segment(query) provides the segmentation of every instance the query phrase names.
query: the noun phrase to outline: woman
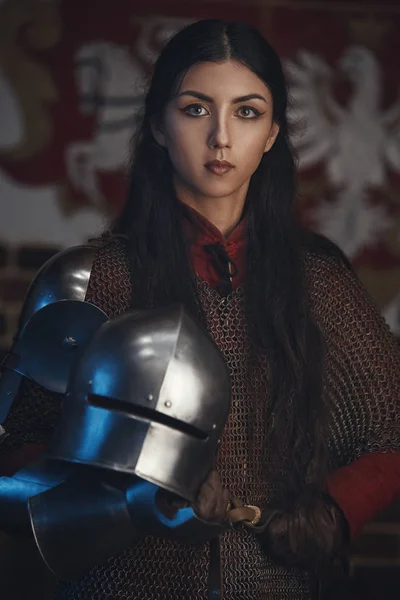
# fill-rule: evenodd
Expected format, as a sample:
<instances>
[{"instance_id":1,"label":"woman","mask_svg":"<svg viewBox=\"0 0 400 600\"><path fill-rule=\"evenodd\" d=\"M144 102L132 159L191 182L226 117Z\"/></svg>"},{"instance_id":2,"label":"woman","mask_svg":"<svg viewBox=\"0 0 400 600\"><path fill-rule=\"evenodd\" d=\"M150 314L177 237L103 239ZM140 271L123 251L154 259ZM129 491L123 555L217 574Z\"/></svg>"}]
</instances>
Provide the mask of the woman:
<instances>
[{"instance_id":1,"label":"woman","mask_svg":"<svg viewBox=\"0 0 400 600\"><path fill-rule=\"evenodd\" d=\"M230 418L221 443L216 468L200 490L196 510L205 521L224 522L228 497L239 497L245 502L265 509L257 526L232 529L222 536L219 549L178 544L151 538L91 572L78 583L60 583L57 599L196 599L216 597L222 592L227 600L307 599L317 592L316 581L327 574L349 538L355 535L367 520L392 501L400 489L399 428L400 357L395 341L339 250L323 238L302 232L295 218L295 166L289 143L286 115L287 95L279 57L258 31L248 24L206 19L189 26L170 40L157 62L148 94L142 124L135 143L128 196L123 213L99 246L86 298L113 316L127 310L182 301L205 324L227 359L233 384L233 400ZM26 383L5 427L12 441L12 431L21 426L21 413L45 393L36 386ZM46 442L57 411L53 407L39 432L25 416L24 442ZM221 554L222 584L219 590L218 550Z\"/></svg>"}]
</instances>

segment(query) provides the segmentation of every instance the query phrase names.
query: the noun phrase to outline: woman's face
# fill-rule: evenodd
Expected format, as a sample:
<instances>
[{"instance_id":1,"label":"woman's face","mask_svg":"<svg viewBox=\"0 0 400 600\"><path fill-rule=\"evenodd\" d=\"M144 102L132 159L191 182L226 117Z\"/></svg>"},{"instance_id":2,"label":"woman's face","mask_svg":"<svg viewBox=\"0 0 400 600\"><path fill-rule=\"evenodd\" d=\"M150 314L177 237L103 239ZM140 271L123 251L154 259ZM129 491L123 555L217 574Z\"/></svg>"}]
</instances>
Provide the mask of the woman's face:
<instances>
[{"instance_id":1,"label":"woman's face","mask_svg":"<svg viewBox=\"0 0 400 600\"><path fill-rule=\"evenodd\" d=\"M272 119L273 111L272 96L265 84L250 70L239 63L230 60L222 63L203 62L193 66L186 74L175 97L168 103L161 126L153 129L156 140L167 149L174 169L174 181L178 197L183 201L190 199L236 197L245 198L250 179L257 168L264 153L272 147L279 129ZM209 165L210 161L227 161L233 168L220 168L216 165Z\"/></svg>"}]
</instances>

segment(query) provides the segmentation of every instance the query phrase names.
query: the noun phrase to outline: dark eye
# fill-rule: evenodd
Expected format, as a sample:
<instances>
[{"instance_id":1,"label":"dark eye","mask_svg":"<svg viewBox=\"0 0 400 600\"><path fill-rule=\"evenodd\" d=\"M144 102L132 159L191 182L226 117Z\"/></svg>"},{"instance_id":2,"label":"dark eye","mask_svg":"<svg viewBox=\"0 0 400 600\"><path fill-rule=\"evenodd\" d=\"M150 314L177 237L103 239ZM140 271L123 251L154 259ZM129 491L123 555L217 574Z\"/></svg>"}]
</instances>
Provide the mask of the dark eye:
<instances>
[{"instance_id":1,"label":"dark eye","mask_svg":"<svg viewBox=\"0 0 400 600\"><path fill-rule=\"evenodd\" d=\"M204 107L198 104L192 104L184 108L183 111L188 115L194 117L203 116L208 113Z\"/></svg>"},{"instance_id":2,"label":"dark eye","mask_svg":"<svg viewBox=\"0 0 400 600\"><path fill-rule=\"evenodd\" d=\"M255 118L259 116L260 114L261 113L254 108L247 106L242 106L238 111L241 117L248 119Z\"/></svg>"}]
</instances>

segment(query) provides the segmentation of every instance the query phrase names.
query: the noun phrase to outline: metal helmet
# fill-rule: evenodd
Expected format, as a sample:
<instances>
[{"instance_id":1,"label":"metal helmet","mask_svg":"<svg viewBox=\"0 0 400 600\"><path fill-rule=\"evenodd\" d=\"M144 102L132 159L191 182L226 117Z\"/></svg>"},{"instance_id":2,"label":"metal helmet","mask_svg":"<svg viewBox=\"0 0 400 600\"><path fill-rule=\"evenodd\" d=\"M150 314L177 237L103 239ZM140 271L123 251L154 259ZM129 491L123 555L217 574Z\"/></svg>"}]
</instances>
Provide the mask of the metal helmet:
<instances>
[{"instance_id":1,"label":"metal helmet","mask_svg":"<svg viewBox=\"0 0 400 600\"><path fill-rule=\"evenodd\" d=\"M144 537L151 535L183 543L196 544L204 543L224 533L230 526L229 522L218 524L201 520L190 506L172 507L161 500L165 492L160 487L134 476L68 463L62 463L72 469L68 477L42 489L35 488L28 501L28 510L25 502L23 520L28 520L28 512L37 547L47 567L60 579L76 579L82 577L89 570L137 543ZM14 487L21 481L7 480L7 491L11 489L11 500L15 495ZM14 512L6 505L7 529L12 533L9 522L11 514L15 523ZM61 465L56 461L48 461L48 466L55 470L54 464ZM24 493L28 486L24 483Z\"/></svg>"},{"instance_id":2,"label":"metal helmet","mask_svg":"<svg viewBox=\"0 0 400 600\"><path fill-rule=\"evenodd\" d=\"M47 261L38 272L30 285L19 320L18 331L12 348L6 355L0 367L2 374L0 381L0 423L4 422L6 416L17 392L22 376L32 379L50 391L65 393L68 384L70 368L79 348L108 317L103 311L91 304L84 302L97 246L86 245L74 247L57 254Z\"/></svg>"},{"instance_id":3,"label":"metal helmet","mask_svg":"<svg viewBox=\"0 0 400 600\"><path fill-rule=\"evenodd\" d=\"M48 449L48 457L87 464L138 476L192 501L214 462L219 438L228 417L231 392L229 373L222 355L214 342L202 326L181 306L129 313L115 318L101 326L91 339L80 359L72 369L70 382L60 418Z\"/></svg>"}]
</instances>

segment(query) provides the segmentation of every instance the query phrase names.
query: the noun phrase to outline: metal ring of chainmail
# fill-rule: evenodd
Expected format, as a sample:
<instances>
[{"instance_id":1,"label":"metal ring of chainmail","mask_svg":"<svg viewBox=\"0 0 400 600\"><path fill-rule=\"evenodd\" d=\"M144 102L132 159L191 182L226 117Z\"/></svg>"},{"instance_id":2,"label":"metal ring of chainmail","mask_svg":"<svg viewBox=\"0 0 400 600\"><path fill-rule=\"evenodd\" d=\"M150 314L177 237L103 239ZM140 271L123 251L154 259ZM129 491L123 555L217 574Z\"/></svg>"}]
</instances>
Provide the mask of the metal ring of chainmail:
<instances>
[{"instance_id":1,"label":"metal ring of chainmail","mask_svg":"<svg viewBox=\"0 0 400 600\"><path fill-rule=\"evenodd\" d=\"M329 442L331 469L350 463L365 452L399 449L399 411L395 400L400 397L398 380L399 356L396 342L361 285L345 267L325 256L307 255L306 266L311 300L316 322L324 333L327 347L324 391L332 412ZM267 433L268 382L266 357L255 351L250 342L246 322L244 285L228 296L222 297L205 282L198 281L198 292L206 316L208 329L225 356L231 375L233 387L232 409L220 446L218 468L223 484L246 503L263 507L279 490L270 484L266 476L264 447ZM138 545L92 570L78 582L59 582L55 600L203 600L207 597L208 545L200 546L180 545L169 541L147 537ZM252 532L245 528L227 532L221 538L221 550L224 596L226 600L305 600L310 598L310 584L305 573L276 566L260 550ZM98 249L86 298L112 317L130 309L132 290L124 240L118 240ZM62 400L56 394L49 394L31 382L25 381L5 425L8 435L3 444L8 447L30 442L43 442L49 437Z\"/></svg>"}]
</instances>

